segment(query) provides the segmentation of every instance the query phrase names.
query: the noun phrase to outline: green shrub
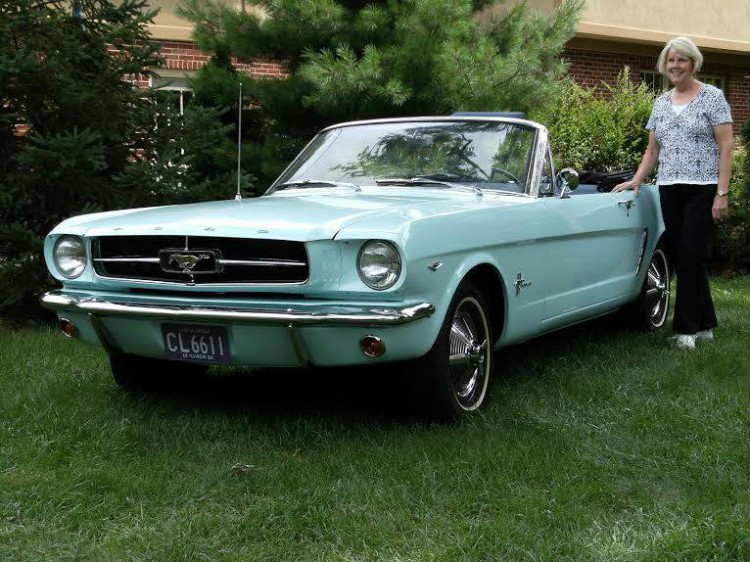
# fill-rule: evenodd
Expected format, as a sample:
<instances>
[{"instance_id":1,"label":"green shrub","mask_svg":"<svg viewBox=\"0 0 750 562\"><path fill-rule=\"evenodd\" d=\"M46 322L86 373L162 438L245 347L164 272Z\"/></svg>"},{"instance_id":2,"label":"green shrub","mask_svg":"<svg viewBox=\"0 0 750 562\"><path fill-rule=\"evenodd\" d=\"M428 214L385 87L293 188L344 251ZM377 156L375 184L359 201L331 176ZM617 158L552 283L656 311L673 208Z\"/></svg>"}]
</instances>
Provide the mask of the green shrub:
<instances>
[{"instance_id":1,"label":"green shrub","mask_svg":"<svg viewBox=\"0 0 750 562\"><path fill-rule=\"evenodd\" d=\"M621 170L636 171L648 143L648 133L646 126L656 96L646 85L635 85L630 81L628 69L624 68L614 86L605 85L608 95L601 96L572 82L564 86L561 96L547 116L534 116L547 123L557 167L572 166L582 173ZM750 269L750 159L747 155L750 150L750 119L742 129L742 145L734 152L732 177L730 185L730 217L719 226L714 253L713 270L727 274L747 274Z\"/></svg>"},{"instance_id":2,"label":"green shrub","mask_svg":"<svg viewBox=\"0 0 750 562\"><path fill-rule=\"evenodd\" d=\"M158 48L148 42L148 24L156 12L149 10L145 0L135 0L116 4L109 0L78 0L77 7L85 17L71 16L70 2L63 0L16 0L12 2L0 2L0 313L7 319L45 318L49 316L36 305L40 293L52 284L41 255L44 236L61 219L84 211L126 206L134 194L113 187L112 177L126 168L138 150L143 123L139 118L148 108L148 101L123 78L159 64ZM110 53L114 45L117 55Z\"/></svg>"},{"instance_id":3,"label":"green shrub","mask_svg":"<svg viewBox=\"0 0 750 562\"><path fill-rule=\"evenodd\" d=\"M719 225L714 252L714 266L716 270L729 275L740 274L747 274L750 269L750 160L747 155L750 148L750 120L744 125L742 133L743 146L736 150L734 154L730 186L729 203L730 213L728 219Z\"/></svg>"},{"instance_id":4,"label":"green shrub","mask_svg":"<svg viewBox=\"0 0 750 562\"><path fill-rule=\"evenodd\" d=\"M572 83L567 84L547 123L549 128L553 153L558 167L571 166L581 172L601 172L626 169L635 171L648 144L648 133L646 126L653 105L654 95L647 86L634 84L629 78L629 70L625 67L614 86L604 85L608 91L606 96L600 96L595 92Z\"/></svg>"},{"instance_id":5,"label":"green shrub","mask_svg":"<svg viewBox=\"0 0 750 562\"><path fill-rule=\"evenodd\" d=\"M220 109L192 107L181 116L170 93L136 89L126 78L133 75L147 76L161 64L159 46L149 41L148 25L155 13L148 9L147 0L78 0L77 5L86 16L85 25L72 14L67 0L18 0L0 2L0 315L6 320L49 320L55 316L39 307L39 296L56 284L47 272L42 253L44 237L61 219L87 212L234 196L236 181L236 147L233 140L234 121L222 122ZM244 188L253 180L243 173Z\"/></svg>"}]
</instances>

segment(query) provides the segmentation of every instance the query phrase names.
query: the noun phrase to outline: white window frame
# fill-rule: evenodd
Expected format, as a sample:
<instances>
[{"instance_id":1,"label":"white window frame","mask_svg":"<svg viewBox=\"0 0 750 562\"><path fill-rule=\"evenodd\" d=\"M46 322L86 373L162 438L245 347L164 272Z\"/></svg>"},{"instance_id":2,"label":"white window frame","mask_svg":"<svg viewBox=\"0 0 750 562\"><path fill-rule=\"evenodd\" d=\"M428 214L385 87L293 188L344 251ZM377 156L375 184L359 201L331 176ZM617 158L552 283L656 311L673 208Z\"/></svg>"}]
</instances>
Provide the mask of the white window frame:
<instances>
[{"instance_id":1,"label":"white window frame","mask_svg":"<svg viewBox=\"0 0 750 562\"><path fill-rule=\"evenodd\" d=\"M179 92L179 114L183 116L186 103L185 100L185 92L193 92L189 84L189 80L194 76L194 73L184 71L166 70L161 70L148 78L150 87L160 90Z\"/></svg>"},{"instance_id":2,"label":"white window frame","mask_svg":"<svg viewBox=\"0 0 750 562\"><path fill-rule=\"evenodd\" d=\"M641 82L648 82L652 83L656 86L654 90L657 94L668 90L670 86L668 78L655 70L641 70L639 73L639 78ZM725 92L726 80L724 76L715 74L709 74L699 73L697 76L698 80L705 83L713 85Z\"/></svg>"},{"instance_id":3,"label":"white window frame","mask_svg":"<svg viewBox=\"0 0 750 562\"><path fill-rule=\"evenodd\" d=\"M162 70L149 77L149 86L155 89L179 93L179 116L184 115L185 105L185 92L192 92L192 88L189 85L189 80L195 74L190 72L170 70ZM185 150L181 146L180 151L181 155L185 155Z\"/></svg>"}]
</instances>

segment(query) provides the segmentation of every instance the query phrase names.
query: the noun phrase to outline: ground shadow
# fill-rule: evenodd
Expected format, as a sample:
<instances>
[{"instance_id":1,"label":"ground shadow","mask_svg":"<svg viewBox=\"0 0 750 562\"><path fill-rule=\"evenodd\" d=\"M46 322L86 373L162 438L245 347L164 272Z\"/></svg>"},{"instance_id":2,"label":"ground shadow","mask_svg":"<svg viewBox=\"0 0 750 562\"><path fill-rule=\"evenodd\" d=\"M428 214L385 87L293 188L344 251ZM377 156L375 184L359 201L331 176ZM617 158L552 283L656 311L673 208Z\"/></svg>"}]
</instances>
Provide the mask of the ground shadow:
<instances>
[{"instance_id":1,"label":"ground shadow","mask_svg":"<svg viewBox=\"0 0 750 562\"><path fill-rule=\"evenodd\" d=\"M150 389L130 392L132 396L141 399L146 395L159 400L167 400L179 409L220 410L227 413L246 414L251 412L259 416L288 417L331 415L341 418L401 419L406 420L413 416L400 386L398 375L387 366L377 367L304 368L232 369L212 368L204 375L183 378L173 377L168 383Z\"/></svg>"},{"instance_id":2,"label":"ground shadow","mask_svg":"<svg viewBox=\"0 0 750 562\"><path fill-rule=\"evenodd\" d=\"M405 379L409 373L398 367L385 364L365 367L241 369L211 368L206 375L171 379L169 383L147 392L161 400L169 400L175 407L240 413L245 414L252 412L258 416L289 417L330 415L344 419L392 420L400 423L427 421L417 407L419 399ZM607 317L568 328L503 349L495 353L495 379L503 378L506 385L533 377L544 377L546 366L554 364L562 354L582 352L590 341L621 337L625 330L616 317Z\"/></svg>"}]
</instances>

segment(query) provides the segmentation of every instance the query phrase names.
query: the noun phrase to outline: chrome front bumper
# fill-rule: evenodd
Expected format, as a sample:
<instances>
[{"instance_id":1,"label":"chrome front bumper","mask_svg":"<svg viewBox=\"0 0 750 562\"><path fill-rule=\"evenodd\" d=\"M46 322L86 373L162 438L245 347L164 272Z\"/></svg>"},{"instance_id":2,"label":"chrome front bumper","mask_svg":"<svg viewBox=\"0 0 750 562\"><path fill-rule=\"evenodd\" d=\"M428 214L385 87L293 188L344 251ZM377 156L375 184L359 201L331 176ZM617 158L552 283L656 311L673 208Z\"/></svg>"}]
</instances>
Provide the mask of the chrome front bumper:
<instances>
[{"instance_id":1,"label":"chrome front bumper","mask_svg":"<svg viewBox=\"0 0 750 562\"><path fill-rule=\"evenodd\" d=\"M329 325L348 326L394 326L406 324L432 316L435 311L434 305L424 302L398 308L332 305L321 304L310 308L251 309L240 308L168 305L144 302L138 303L117 303L90 296L79 296L61 291L51 291L41 297L42 306L58 312L78 312L100 317L141 318L181 321L266 324L293 326Z\"/></svg>"}]
</instances>

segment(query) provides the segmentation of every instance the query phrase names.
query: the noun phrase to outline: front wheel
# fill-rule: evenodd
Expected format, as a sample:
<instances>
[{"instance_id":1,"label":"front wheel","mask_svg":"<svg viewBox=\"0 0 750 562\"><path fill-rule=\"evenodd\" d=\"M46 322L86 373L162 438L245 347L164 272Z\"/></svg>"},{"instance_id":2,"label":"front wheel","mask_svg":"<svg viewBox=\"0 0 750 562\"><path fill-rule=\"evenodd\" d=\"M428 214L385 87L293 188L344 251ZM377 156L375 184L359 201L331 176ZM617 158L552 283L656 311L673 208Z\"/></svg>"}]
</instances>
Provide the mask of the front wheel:
<instances>
[{"instance_id":1,"label":"front wheel","mask_svg":"<svg viewBox=\"0 0 750 562\"><path fill-rule=\"evenodd\" d=\"M655 331L663 327L667 320L670 303L670 267L665 250L659 244L652 255L641 291L636 301L629 305L628 312L634 327L650 331Z\"/></svg>"},{"instance_id":2,"label":"front wheel","mask_svg":"<svg viewBox=\"0 0 750 562\"><path fill-rule=\"evenodd\" d=\"M454 419L479 409L485 404L492 368L492 354L493 340L487 305L482 294L472 283L465 281L459 287L453 298L436 340L429 352L417 362L415 374L420 386L418 392L430 416L445 420Z\"/></svg>"}]
</instances>

